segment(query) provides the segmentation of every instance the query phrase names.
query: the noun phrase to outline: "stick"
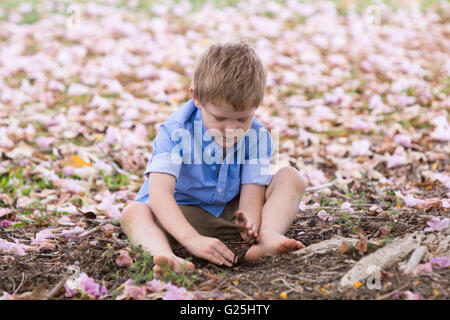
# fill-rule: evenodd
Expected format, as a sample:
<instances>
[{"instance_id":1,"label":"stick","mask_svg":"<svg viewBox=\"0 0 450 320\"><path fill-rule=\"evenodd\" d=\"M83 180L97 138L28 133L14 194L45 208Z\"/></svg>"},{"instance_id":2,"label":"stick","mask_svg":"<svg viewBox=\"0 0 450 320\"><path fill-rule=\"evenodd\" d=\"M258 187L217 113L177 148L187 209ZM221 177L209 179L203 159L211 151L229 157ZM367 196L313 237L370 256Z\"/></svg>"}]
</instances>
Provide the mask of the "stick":
<instances>
[{"instance_id":1,"label":"stick","mask_svg":"<svg viewBox=\"0 0 450 320\"><path fill-rule=\"evenodd\" d=\"M330 183L325 184L312 187L309 187L305 188L305 192L313 192L330 187L336 184L334 182L330 182Z\"/></svg>"},{"instance_id":2,"label":"stick","mask_svg":"<svg viewBox=\"0 0 450 320\"><path fill-rule=\"evenodd\" d=\"M411 255L409 260L404 271L403 272L407 274L412 273L415 268L420 262L423 256L426 252L427 251L427 247L425 246L421 246L416 249L415 249Z\"/></svg>"},{"instance_id":3,"label":"stick","mask_svg":"<svg viewBox=\"0 0 450 320\"><path fill-rule=\"evenodd\" d=\"M12 295L16 294L18 291L22 286L24 282L25 277L25 273L23 271L22 274L22 279L20 284L19 285L15 290Z\"/></svg>"},{"instance_id":4,"label":"stick","mask_svg":"<svg viewBox=\"0 0 450 320\"><path fill-rule=\"evenodd\" d=\"M384 295L377 298L376 300L383 300L400 291L406 288L409 285L405 285L389 293Z\"/></svg>"},{"instance_id":5,"label":"stick","mask_svg":"<svg viewBox=\"0 0 450 320\"><path fill-rule=\"evenodd\" d=\"M237 291L243 295L250 300L251 300L253 299L241 290L238 288L234 286L231 286L232 289Z\"/></svg>"},{"instance_id":6,"label":"stick","mask_svg":"<svg viewBox=\"0 0 450 320\"><path fill-rule=\"evenodd\" d=\"M63 277L53 289L49 292L47 296L44 300L47 300L52 298L58 294L58 293L62 288L66 282L68 278L66 275L65 277Z\"/></svg>"},{"instance_id":7,"label":"stick","mask_svg":"<svg viewBox=\"0 0 450 320\"><path fill-rule=\"evenodd\" d=\"M101 223L92 229L84 232L79 235L78 238L84 237L93 233L99 230L100 230L100 228L108 222L105 221Z\"/></svg>"},{"instance_id":8,"label":"stick","mask_svg":"<svg viewBox=\"0 0 450 320\"><path fill-rule=\"evenodd\" d=\"M307 282L315 283L319 282L318 281L304 277L289 274L287 273L279 272L274 275L280 275L290 277L292 277L299 280Z\"/></svg>"}]
</instances>

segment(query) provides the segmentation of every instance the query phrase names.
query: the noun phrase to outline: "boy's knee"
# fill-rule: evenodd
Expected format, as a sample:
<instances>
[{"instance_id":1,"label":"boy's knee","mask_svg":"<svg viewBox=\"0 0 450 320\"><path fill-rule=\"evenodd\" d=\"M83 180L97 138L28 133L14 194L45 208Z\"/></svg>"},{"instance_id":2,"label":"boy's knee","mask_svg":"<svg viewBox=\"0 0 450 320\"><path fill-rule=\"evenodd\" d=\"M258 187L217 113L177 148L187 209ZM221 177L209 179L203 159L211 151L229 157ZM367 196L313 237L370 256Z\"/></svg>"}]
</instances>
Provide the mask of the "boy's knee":
<instances>
[{"instance_id":1,"label":"boy's knee","mask_svg":"<svg viewBox=\"0 0 450 320\"><path fill-rule=\"evenodd\" d=\"M133 202L129 204L122 210L122 211L119 219L122 226L127 223L129 223L133 216L135 211L139 209L139 208L142 204L137 202Z\"/></svg>"},{"instance_id":2,"label":"boy's knee","mask_svg":"<svg viewBox=\"0 0 450 320\"><path fill-rule=\"evenodd\" d=\"M298 193L304 193L306 186L306 181L304 177L302 175L296 168L287 166L279 169L277 173L280 177L280 180L292 182L294 186Z\"/></svg>"},{"instance_id":3,"label":"boy's knee","mask_svg":"<svg viewBox=\"0 0 450 320\"><path fill-rule=\"evenodd\" d=\"M132 211L132 205L134 204L130 203L132 204L127 205L122 211L119 218L121 226L123 227L124 223L126 223L129 221Z\"/></svg>"}]
</instances>

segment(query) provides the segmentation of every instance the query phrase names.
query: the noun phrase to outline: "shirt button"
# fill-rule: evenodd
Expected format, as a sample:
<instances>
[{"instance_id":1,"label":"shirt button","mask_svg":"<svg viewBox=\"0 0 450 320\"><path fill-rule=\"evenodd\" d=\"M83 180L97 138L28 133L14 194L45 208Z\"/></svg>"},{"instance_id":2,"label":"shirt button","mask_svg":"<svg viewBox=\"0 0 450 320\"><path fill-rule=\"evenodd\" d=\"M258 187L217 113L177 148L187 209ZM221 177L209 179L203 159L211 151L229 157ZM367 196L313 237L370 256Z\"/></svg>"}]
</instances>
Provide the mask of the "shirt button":
<instances>
[{"instance_id":1,"label":"shirt button","mask_svg":"<svg viewBox=\"0 0 450 320\"><path fill-rule=\"evenodd\" d=\"M218 193L221 193L222 192L222 188L219 188L218 191Z\"/></svg>"},{"instance_id":2,"label":"shirt button","mask_svg":"<svg viewBox=\"0 0 450 320\"><path fill-rule=\"evenodd\" d=\"M216 170L216 166L212 166L212 170Z\"/></svg>"}]
</instances>

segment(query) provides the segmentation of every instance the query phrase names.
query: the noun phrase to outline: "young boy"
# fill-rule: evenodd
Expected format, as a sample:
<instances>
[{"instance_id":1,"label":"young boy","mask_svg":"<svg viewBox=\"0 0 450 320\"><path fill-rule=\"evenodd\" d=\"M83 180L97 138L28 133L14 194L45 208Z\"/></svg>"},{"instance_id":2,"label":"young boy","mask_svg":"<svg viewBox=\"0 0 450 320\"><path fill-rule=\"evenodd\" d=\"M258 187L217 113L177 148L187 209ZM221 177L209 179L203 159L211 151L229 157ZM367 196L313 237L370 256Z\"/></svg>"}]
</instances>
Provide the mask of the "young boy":
<instances>
[{"instance_id":1,"label":"young boy","mask_svg":"<svg viewBox=\"0 0 450 320\"><path fill-rule=\"evenodd\" d=\"M151 253L154 259L156 273L160 272L162 264L168 265L175 271L196 269L192 263L175 255L170 247L178 242L194 255L219 265L231 266L237 261L232 251L219 239L228 236L239 235L250 247L246 253L246 260L252 261L264 256L278 255L302 248L302 243L284 236L299 209L300 195L305 191L305 182L298 171L291 167L283 167L274 174L270 174L270 157L273 151L271 137L255 116L255 111L263 99L266 82L266 71L259 58L251 47L245 41L213 45L197 59L192 86L189 91L192 98L162 124L153 143L153 152L144 174L146 179L135 200L124 209L121 215L121 224L124 231L134 244L140 245Z\"/></svg>"}]
</instances>

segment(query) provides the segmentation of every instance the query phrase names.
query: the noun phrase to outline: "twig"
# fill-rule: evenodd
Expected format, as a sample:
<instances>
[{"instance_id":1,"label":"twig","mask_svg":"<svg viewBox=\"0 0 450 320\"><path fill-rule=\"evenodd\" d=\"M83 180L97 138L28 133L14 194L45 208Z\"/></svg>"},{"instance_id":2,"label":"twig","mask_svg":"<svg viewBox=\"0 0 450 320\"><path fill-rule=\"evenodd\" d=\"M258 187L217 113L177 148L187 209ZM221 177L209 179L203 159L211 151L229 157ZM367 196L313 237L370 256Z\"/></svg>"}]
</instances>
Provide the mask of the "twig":
<instances>
[{"instance_id":1,"label":"twig","mask_svg":"<svg viewBox=\"0 0 450 320\"><path fill-rule=\"evenodd\" d=\"M305 215L297 214L297 216L295 217L300 218L310 218L317 217L317 215Z\"/></svg>"},{"instance_id":2,"label":"twig","mask_svg":"<svg viewBox=\"0 0 450 320\"><path fill-rule=\"evenodd\" d=\"M304 208L303 211L310 210L325 209L344 210L349 210L345 208L343 209L339 207L335 206L328 206L312 207L311 206ZM384 210L392 208L393 207L385 206L380 206L376 204L352 204L351 207L354 208L363 208L370 207L374 205L376 205L382 209L384 209ZM417 208L408 208L410 207L400 208L395 207L392 209L401 210L408 210L419 209Z\"/></svg>"},{"instance_id":3,"label":"twig","mask_svg":"<svg viewBox=\"0 0 450 320\"><path fill-rule=\"evenodd\" d=\"M21 282L17 288L15 290L12 295L16 294L18 291L22 286L24 282L24 280L26 277L25 273L23 271L22 273L22 278Z\"/></svg>"},{"instance_id":4,"label":"twig","mask_svg":"<svg viewBox=\"0 0 450 320\"><path fill-rule=\"evenodd\" d=\"M342 197L346 199L350 199L352 198L348 196L343 194L340 192L336 190L334 190L331 192L338 196Z\"/></svg>"},{"instance_id":5,"label":"twig","mask_svg":"<svg viewBox=\"0 0 450 320\"><path fill-rule=\"evenodd\" d=\"M253 299L241 290L238 288L234 286L231 286L232 289L237 291L243 295L250 300L251 300Z\"/></svg>"},{"instance_id":6,"label":"twig","mask_svg":"<svg viewBox=\"0 0 450 320\"><path fill-rule=\"evenodd\" d=\"M385 299L398 292L406 288L409 285L405 285L389 293L384 295L377 298L376 300L381 300Z\"/></svg>"},{"instance_id":7,"label":"twig","mask_svg":"<svg viewBox=\"0 0 450 320\"><path fill-rule=\"evenodd\" d=\"M45 299L46 300L53 298L59 292L66 282L68 278L68 276L64 276L52 290L50 291Z\"/></svg>"},{"instance_id":8,"label":"twig","mask_svg":"<svg viewBox=\"0 0 450 320\"><path fill-rule=\"evenodd\" d=\"M218 267L212 263L208 263L207 267L208 266L211 266L222 272L223 272L229 275L229 276L233 276L234 275Z\"/></svg>"},{"instance_id":9,"label":"twig","mask_svg":"<svg viewBox=\"0 0 450 320\"><path fill-rule=\"evenodd\" d=\"M334 183L336 182L331 182L329 183L312 187L309 187L305 188L305 192L313 192L330 187L336 184Z\"/></svg>"},{"instance_id":10,"label":"twig","mask_svg":"<svg viewBox=\"0 0 450 320\"><path fill-rule=\"evenodd\" d=\"M14 280L12 277L11 280L13 283L13 287L12 292L16 291L15 290L16 285Z\"/></svg>"},{"instance_id":11,"label":"twig","mask_svg":"<svg viewBox=\"0 0 450 320\"><path fill-rule=\"evenodd\" d=\"M319 282L317 281L316 280L303 277L289 274L287 273L279 272L274 275L277 275L286 276L294 278L302 281L314 283L315 283Z\"/></svg>"},{"instance_id":12,"label":"twig","mask_svg":"<svg viewBox=\"0 0 450 320\"><path fill-rule=\"evenodd\" d=\"M80 234L79 234L78 238L84 237L93 233L99 230L100 230L100 228L108 222L104 221L92 229L84 232Z\"/></svg>"},{"instance_id":13,"label":"twig","mask_svg":"<svg viewBox=\"0 0 450 320\"><path fill-rule=\"evenodd\" d=\"M253 285L254 286L261 291L262 291L261 287L256 284L256 283L251 280L247 278L242 279L246 281L247 281Z\"/></svg>"}]
</instances>

